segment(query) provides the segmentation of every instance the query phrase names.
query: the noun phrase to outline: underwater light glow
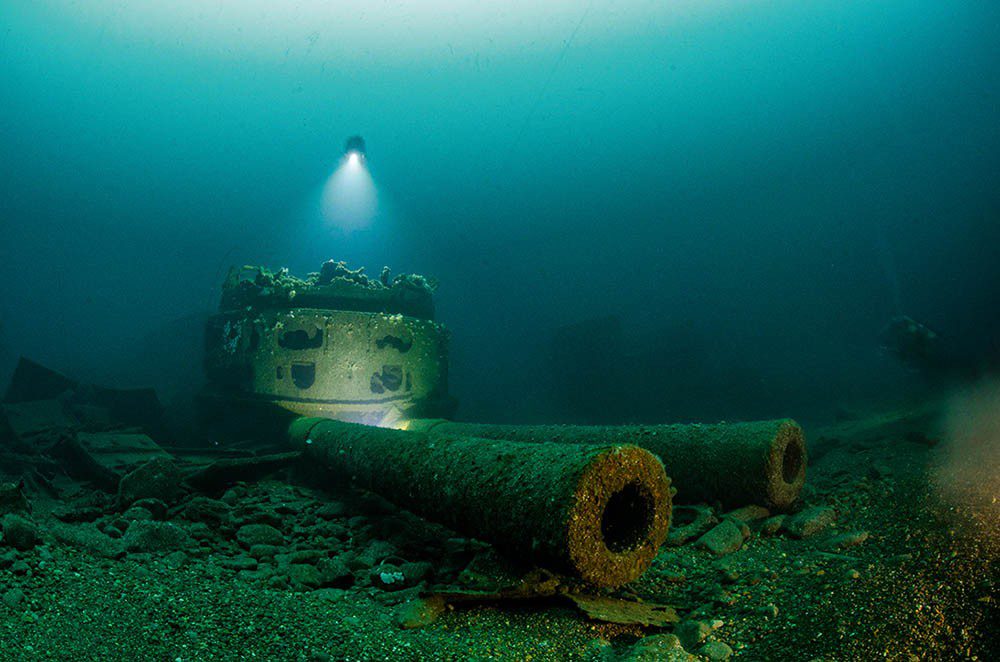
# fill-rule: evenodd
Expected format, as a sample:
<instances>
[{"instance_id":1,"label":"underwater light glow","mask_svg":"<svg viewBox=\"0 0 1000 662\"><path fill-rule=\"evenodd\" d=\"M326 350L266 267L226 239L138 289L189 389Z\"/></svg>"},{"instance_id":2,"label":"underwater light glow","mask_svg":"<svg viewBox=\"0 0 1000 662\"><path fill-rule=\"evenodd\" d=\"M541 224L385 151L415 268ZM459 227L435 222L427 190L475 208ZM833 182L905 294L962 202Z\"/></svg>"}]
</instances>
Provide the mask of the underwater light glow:
<instances>
[{"instance_id":1,"label":"underwater light glow","mask_svg":"<svg viewBox=\"0 0 1000 662\"><path fill-rule=\"evenodd\" d=\"M375 215L377 204L377 198L374 183L365 163L365 141L359 136L351 136L345 144L345 153L338 167L325 184L322 197L322 211L325 218L344 230L358 229L367 226Z\"/></svg>"}]
</instances>

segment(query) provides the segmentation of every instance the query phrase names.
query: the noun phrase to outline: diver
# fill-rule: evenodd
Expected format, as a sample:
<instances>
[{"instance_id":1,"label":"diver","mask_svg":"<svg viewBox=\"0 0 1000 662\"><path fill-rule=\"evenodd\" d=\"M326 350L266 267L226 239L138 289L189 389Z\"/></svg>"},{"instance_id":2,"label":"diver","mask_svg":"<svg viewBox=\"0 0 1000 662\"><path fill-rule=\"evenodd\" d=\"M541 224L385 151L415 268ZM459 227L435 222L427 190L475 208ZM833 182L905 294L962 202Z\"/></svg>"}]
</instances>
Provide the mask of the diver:
<instances>
[{"instance_id":1,"label":"diver","mask_svg":"<svg viewBox=\"0 0 1000 662\"><path fill-rule=\"evenodd\" d=\"M892 318L880 334L881 346L884 351L892 355L911 371L920 375L929 381L937 382L953 378L963 378L974 377L976 372L973 362L965 359L941 335L924 324L910 317L901 315Z\"/></svg>"}]
</instances>

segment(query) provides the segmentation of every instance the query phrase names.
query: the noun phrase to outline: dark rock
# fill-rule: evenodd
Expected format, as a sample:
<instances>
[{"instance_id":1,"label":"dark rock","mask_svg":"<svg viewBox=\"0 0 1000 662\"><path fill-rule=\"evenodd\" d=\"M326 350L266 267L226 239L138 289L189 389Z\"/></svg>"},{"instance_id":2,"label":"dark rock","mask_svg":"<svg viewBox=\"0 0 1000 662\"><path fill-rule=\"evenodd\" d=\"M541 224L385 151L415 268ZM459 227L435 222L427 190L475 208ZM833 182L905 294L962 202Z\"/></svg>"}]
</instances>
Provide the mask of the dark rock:
<instances>
[{"instance_id":1,"label":"dark rock","mask_svg":"<svg viewBox=\"0 0 1000 662\"><path fill-rule=\"evenodd\" d=\"M255 545L269 545L280 546L284 544L284 538L281 532L276 528L267 524L248 524L239 528L236 534L236 537L240 544L249 549Z\"/></svg>"},{"instance_id":2,"label":"dark rock","mask_svg":"<svg viewBox=\"0 0 1000 662\"><path fill-rule=\"evenodd\" d=\"M231 506L223 501L201 496L195 496L184 507L182 515L185 519L195 522L202 522L211 526L218 527L230 521Z\"/></svg>"},{"instance_id":3,"label":"dark rock","mask_svg":"<svg viewBox=\"0 0 1000 662\"><path fill-rule=\"evenodd\" d=\"M341 518L346 514L346 506L341 502L337 501L333 501L325 504L316 510L316 515L321 518L327 520L331 520Z\"/></svg>"},{"instance_id":4,"label":"dark rock","mask_svg":"<svg viewBox=\"0 0 1000 662\"><path fill-rule=\"evenodd\" d=\"M679 505L674 507L672 517L673 523L664 544L668 546L679 546L703 534L714 524L718 521L710 507L697 505Z\"/></svg>"},{"instance_id":5,"label":"dark rock","mask_svg":"<svg viewBox=\"0 0 1000 662\"><path fill-rule=\"evenodd\" d=\"M221 562L221 566L234 570L256 570L258 566L258 561L252 557L240 555L235 557L223 559Z\"/></svg>"},{"instance_id":6,"label":"dark rock","mask_svg":"<svg viewBox=\"0 0 1000 662\"><path fill-rule=\"evenodd\" d=\"M0 517L9 514L29 514L31 510L30 504L23 490L23 483L19 482L4 482L0 484Z\"/></svg>"},{"instance_id":7,"label":"dark rock","mask_svg":"<svg viewBox=\"0 0 1000 662\"><path fill-rule=\"evenodd\" d=\"M34 548L39 540L38 529L34 522L26 517L15 514L4 515L0 523L3 533L3 542L18 550L25 551Z\"/></svg>"},{"instance_id":8,"label":"dark rock","mask_svg":"<svg viewBox=\"0 0 1000 662\"><path fill-rule=\"evenodd\" d=\"M413 629L423 627L432 623L444 612L447 606L442 596L430 596L423 598L418 598L403 603L396 608L393 616L395 624L404 629Z\"/></svg>"},{"instance_id":9,"label":"dark rock","mask_svg":"<svg viewBox=\"0 0 1000 662\"><path fill-rule=\"evenodd\" d=\"M254 544L249 549L249 555L258 560L274 558L281 550L280 546L264 544Z\"/></svg>"},{"instance_id":10,"label":"dark rock","mask_svg":"<svg viewBox=\"0 0 1000 662\"><path fill-rule=\"evenodd\" d=\"M52 514L55 518L67 523L84 522L92 522L102 516L103 512L100 508L93 506L83 506L77 507L61 506L52 510Z\"/></svg>"},{"instance_id":11,"label":"dark rock","mask_svg":"<svg viewBox=\"0 0 1000 662\"><path fill-rule=\"evenodd\" d=\"M792 536L799 538L804 538L812 536L833 524L836 518L836 513L831 507L818 506L805 509L794 515L790 516L784 521L783 529Z\"/></svg>"},{"instance_id":12,"label":"dark rock","mask_svg":"<svg viewBox=\"0 0 1000 662\"><path fill-rule=\"evenodd\" d=\"M178 569L187 564L188 556L183 550L178 550L167 555L164 559L166 566L171 569Z\"/></svg>"},{"instance_id":13,"label":"dark rock","mask_svg":"<svg viewBox=\"0 0 1000 662\"><path fill-rule=\"evenodd\" d=\"M76 525L58 524L50 527L50 531L57 540L70 546L86 550L107 558L118 558L125 553L120 541L110 538L99 530L95 524L90 523Z\"/></svg>"},{"instance_id":14,"label":"dark rock","mask_svg":"<svg viewBox=\"0 0 1000 662\"><path fill-rule=\"evenodd\" d=\"M322 581L320 573L315 566L307 564L291 564L285 570L285 574L293 588L299 590L320 588Z\"/></svg>"},{"instance_id":15,"label":"dark rock","mask_svg":"<svg viewBox=\"0 0 1000 662\"><path fill-rule=\"evenodd\" d=\"M15 588L11 588L3 593L2 602L9 608L13 610L20 610L24 608L25 595L21 589Z\"/></svg>"},{"instance_id":16,"label":"dark rock","mask_svg":"<svg viewBox=\"0 0 1000 662\"><path fill-rule=\"evenodd\" d=\"M765 507L757 505L747 505L728 512L725 516L744 522L749 522L764 519L770 516L770 511Z\"/></svg>"},{"instance_id":17,"label":"dark rock","mask_svg":"<svg viewBox=\"0 0 1000 662\"><path fill-rule=\"evenodd\" d=\"M354 576L351 570L341 558L328 558L320 560L317 564L317 568L320 574L321 582L321 586L325 587L340 588L347 588L354 584Z\"/></svg>"},{"instance_id":18,"label":"dark rock","mask_svg":"<svg viewBox=\"0 0 1000 662\"><path fill-rule=\"evenodd\" d=\"M694 648L708 637L713 630L712 625L706 621L696 620L687 620L677 625L674 630L682 645L686 648Z\"/></svg>"},{"instance_id":19,"label":"dark rock","mask_svg":"<svg viewBox=\"0 0 1000 662\"><path fill-rule=\"evenodd\" d=\"M136 521L131 524L123 537L122 541L126 549L131 552L158 552L178 550L183 550L194 546L194 541L184 529L174 524L168 522L146 521Z\"/></svg>"},{"instance_id":20,"label":"dark rock","mask_svg":"<svg viewBox=\"0 0 1000 662\"><path fill-rule=\"evenodd\" d=\"M18 560L17 551L12 549L0 554L0 569L8 569L12 564Z\"/></svg>"},{"instance_id":21,"label":"dark rock","mask_svg":"<svg viewBox=\"0 0 1000 662\"><path fill-rule=\"evenodd\" d=\"M710 662L726 662L732 657L733 653L732 648L723 642L714 640L706 643L697 651L698 655L706 659Z\"/></svg>"},{"instance_id":22,"label":"dark rock","mask_svg":"<svg viewBox=\"0 0 1000 662\"><path fill-rule=\"evenodd\" d=\"M118 489L118 498L119 506L125 508L140 499L158 499L166 503L172 503L180 494L181 473L174 462L167 458L154 458L122 477Z\"/></svg>"},{"instance_id":23,"label":"dark rock","mask_svg":"<svg viewBox=\"0 0 1000 662\"><path fill-rule=\"evenodd\" d=\"M404 577L404 582L406 586L414 586L427 579L433 574L433 567L431 563L427 562L408 562L400 565L399 568Z\"/></svg>"},{"instance_id":24,"label":"dark rock","mask_svg":"<svg viewBox=\"0 0 1000 662\"><path fill-rule=\"evenodd\" d=\"M832 536L825 542L824 546L828 549L833 549L833 550L850 548L861 544L869 538L869 533L866 531L855 531Z\"/></svg>"},{"instance_id":25,"label":"dark rock","mask_svg":"<svg viewBox=\"0 0 1000 662\"><path fill-rule=\"evenodd\" d=\"M152 512L144 508L134 506L127 509L121 516L120 520L125 522L142 521L152 521L155 519Z\"/></svg>"},{"instance_id":26,"label":"dark rock","mask_svg":"<svg viewBox=\"0 0 1000 662\"><path fill-rule=\"evenodd\" d=\"M31 569L27 562L21 559L20 559L11 564L10 571L15 575L22 576L30 573Z\"/></svg>"},{"instance_id":27,"label":"dark rock","mask_svg":"<svg viewBox=\"0 0 1000 662\"><path fill-rule=\"evenodd\" d=\"M744 540L743 532L733 521L726 519L702 536L697 542L698 546L708 550L717 555L722 555L732 553L740 549Z\"/></svg>"},{"instance_id":28,"label":"dark rock","mask_svg":"<svg viewBox=\"0 0 1000 662\"><path fill-rule=\"evenodd\" d=\"M132 507L138 507L147 510L155 519L160 520L166 519L168 508L166 503L159 499L153 498L144 498L136 500L132 503Z\"/></svg>"},{"instance_id":29,"label":"dark rock","mask_svg":"<svg viewBox=\"0 0 1000 662\"><path fill-rule=\"evenodd\" d=\"M396 547L387 541L379 540L373 540L357 557L358 562L369 568L374 566L391 556L395 555L398 551Z\"/></svg>"},{"instance_id":30,"label":"dark rock","mask_svg":"<svg viewBox=\"0 0 1000 662\"><path fill-rule=\"evenodd\" d=\"M634 644L622 660L629 662L692 662L697 659L685 651L678 637L672 634L660 634L642 638Z\"/></svg>"},{"instance_id":31,"label":"dark rock","mask_svg":"<svg viewBox=\"0 0 1000 662\"><path fill-rule=\"evenodd\" d=\"M758 531L762 535L771 536L777 533L782 527L787 516L783 514L767 518L759 523Z\"/></svg>"}]
</instances>

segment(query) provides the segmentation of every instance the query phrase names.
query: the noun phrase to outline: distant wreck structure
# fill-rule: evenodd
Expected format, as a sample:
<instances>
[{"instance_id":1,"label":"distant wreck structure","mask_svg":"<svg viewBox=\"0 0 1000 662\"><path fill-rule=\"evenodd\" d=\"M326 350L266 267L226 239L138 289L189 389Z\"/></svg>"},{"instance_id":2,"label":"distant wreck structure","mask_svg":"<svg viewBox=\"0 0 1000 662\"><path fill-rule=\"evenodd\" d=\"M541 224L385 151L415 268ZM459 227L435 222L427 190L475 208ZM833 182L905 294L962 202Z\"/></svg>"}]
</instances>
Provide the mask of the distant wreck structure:
<instances>
[{"instance_id":1,"label":"distant wreck structure","mask_svg":"<svg viewBox=\"0 0 1000 662\"><path fill-rule=\"evenodd\" d=\"M433 292L437 284L421 275L392 275L386 267L378 279L369 278L362 269L350 270L344 262L329 261L303 279L290 275L286 268L275 272L252 266L231 269L222 288L220 312L209 319L206 331L206 372L210 386L202 397L203 417L229 418L230 409L260 406L285 410L291 415L313 416L393 428L411 417L451 415L456 404L448 394L447 329L434 321Z\"/></svg>"}]
</instances>

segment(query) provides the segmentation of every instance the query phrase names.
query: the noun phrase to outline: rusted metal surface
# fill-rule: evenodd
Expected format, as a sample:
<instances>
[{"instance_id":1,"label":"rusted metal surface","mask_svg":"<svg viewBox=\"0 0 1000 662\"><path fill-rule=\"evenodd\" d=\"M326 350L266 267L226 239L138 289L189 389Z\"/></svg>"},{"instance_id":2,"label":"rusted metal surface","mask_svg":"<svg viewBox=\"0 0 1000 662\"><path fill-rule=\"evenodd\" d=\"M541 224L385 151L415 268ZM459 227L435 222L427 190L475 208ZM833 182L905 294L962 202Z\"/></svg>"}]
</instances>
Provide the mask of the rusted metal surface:
<instances>
[{"instance_id":1,"label":"rusted metal surface","mask_svg":"<svg viewBox=\"0 0 1000 662\"><path fill-rule=\"evenodd\" d=\"M535 444L416 433L304 417L292 423L289 434L294 445L304 450L307 460L330 471L330 481L350 479L409 510L471 536L488 541L513 558L556 570L600 586L618 586L638 578L648 567L666 537L672 505L670 485L660 461L644 449L627 445Z\"/></svg>"}]
</instances>

